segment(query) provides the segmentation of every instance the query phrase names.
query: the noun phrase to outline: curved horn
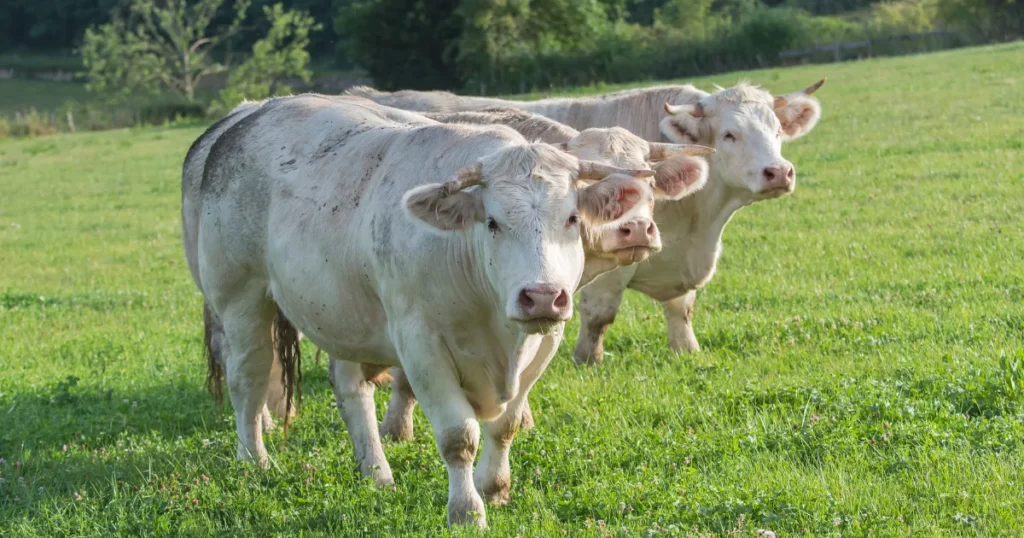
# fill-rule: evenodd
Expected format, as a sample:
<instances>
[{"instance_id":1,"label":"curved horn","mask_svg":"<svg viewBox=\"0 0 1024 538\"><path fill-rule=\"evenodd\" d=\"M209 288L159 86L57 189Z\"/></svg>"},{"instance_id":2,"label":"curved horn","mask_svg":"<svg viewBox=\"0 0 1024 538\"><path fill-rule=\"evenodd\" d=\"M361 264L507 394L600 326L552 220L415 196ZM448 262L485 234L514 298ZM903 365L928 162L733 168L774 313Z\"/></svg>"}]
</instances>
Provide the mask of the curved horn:
<instances>
[{"instance_id":1,"label":"curved horn","mask_svg":"<svg viewBox=\"0 0 1024 538\"><path fill-rule=\"evenodd\" d=\"M440 194L441 197L445 197L451 194L473 186L482 184L482 166L479 162L475 164L465 167L458 170L454 179L448 181L443 184L443 190Z\"/></svg>"},{"instance_id":2,"label":"curved horn","mask_svg":"<svg viewBox=\"0 0 1024 538\"><path fill-rule=\"evenodd\" d=\"M665 111L670 115L677 115L687 110L692 117L705 117L705 112L702 105L699 102L694 105L673 105L666 102L664 106Z\"/></svg>"},{"instance_id":3,"label":"curved horn","mask_svg":"<svg viewBox=\"0 0 1024 538\"><path fill-rule=\"evenodd\" d=\"M612 174L620 174L636 178L646 178L654 176L655 172L651 170L624 169L592 161L581 160L578 173L578 179L583 180L600 180Z\"/></svg>"},{"instance_id":4,"label":"curved horn","mask_svg":"<svg viewBox=\"0 0 1024 538\"><path fill-rule=\"evenodd\" d=\"M774 101L774 108L778 109L784 107L792 100L802 95L811 95L823 85L827 81L827 77L825 77L805 89L779 96L775 96Z\"/></svg>"},{"instance_id":5,"label":"curved horn","mask_svg":"<svg viewBox=\"0 0 1024 538\"><path fill-rule=\"evenodd\" d=\"M649 142L650 154L649 159L652 161L661 161L677 155L705 155L715 153L716 149L705 146L693 144L675 144L669 143Z\"/></svg>"}]
</instances>

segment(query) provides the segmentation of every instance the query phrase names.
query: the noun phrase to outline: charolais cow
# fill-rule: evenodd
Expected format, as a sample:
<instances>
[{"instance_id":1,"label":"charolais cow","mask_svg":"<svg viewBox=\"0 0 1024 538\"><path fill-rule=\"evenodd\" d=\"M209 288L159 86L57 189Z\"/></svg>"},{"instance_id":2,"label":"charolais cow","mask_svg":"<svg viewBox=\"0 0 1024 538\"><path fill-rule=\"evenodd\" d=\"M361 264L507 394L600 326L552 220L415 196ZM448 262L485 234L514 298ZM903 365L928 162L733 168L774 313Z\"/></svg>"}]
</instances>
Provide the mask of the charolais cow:
<instances>
[{"instance_id":1,"label":"charolais cow","mask_svg":"<svg viewBox=\"0 0 1024 538\"><path fill-rule=\"evenodd\" d=\"M381 447L373 405L374 379L391 367L401 367L432 425L449 477L448 522L486 526L484 497L496 504L507 502L510 489L509 450L527 394L549 363L573 310L571 296L583 274L584 252L579 230L581 218L596 224L628 219L654 201L645 170L627 170L577 158L550 145L530 142L508 127L446 124L354 99L307 95L276 99L239 112L246 116L214 126L222 131L209 148L194 207L183 208L183 215L198 217L182 231L195 230L197 279L210 315L222 328L228 390L236 416L238 458L267 466L262 417L275 353L281 360L289 407L300 360L298 330L330 355L330 378L362 472L381 485L394 483ZM485 439L479 465L473 472L481 431ZM577 188L577 180L597 181L584 189Z\"/></svg>"},{"instance_id":2,"label":"charolais cow","mask_svg":"<svg viewBox=\"0 0 1024 538\"><path fill-rule=\"evenodd\" d=\"M464 123L482 125L501 124L510 126L528 139L553 143L574 156L629 169L645 169L655 165L654 188L655 199L679 199L700 189L707 177L706 161L684 156L710 154L714 149L690 144L648 143L621 128L590 129L582 133L544 117L513 109L466 113L423 115L444 123ZM661 248L660 236L652 216L653 209L638 208L634 217L615 226L594 226L585 218L580 225L586 261L581 286L603 273L622 265L643 261ZM261 106L264 102L243 102L195 142L187 155L183 168L183 233L187 255L194 280L198 283L195 251L197 247L198 191L208 152L221 133ZM219 401L224 364L223 332L216 319L207 312L205 316L211 344L207 358L210 372L207 384ZM275 361L268 394L268 408L263 411L264 429L273 428L272 416L285 417L284 385L280 382L280 363ZM394 410L407 408L410 422L413 402L403 405L391 405L381 428L382 434L399 438L411 437L411 432L405 435L391 433L405 427L394 423ZM524 409L523 428L530 428L533 424L528 406ZM400 394L408 391L402 375L399 379ZM316 352L318 365L321 350Z\"/></svg>"},{"instance_id":3,"label":"charolais cow","mask_svg":"<svg viewBox=\"0 0 1024 538\"><path fill-rule=\"evenodd\" d=\"M361 87L349 91L384 104L396 99L410 109L447 112L509 106L540 114L575 128L621 126L646 139L710 145L719 150L711 157L708 184L695 195L673 203L658 204L655 215L662 234L664 249L647 264L621 268L603 275L580 292L581 327L573 359L578 363L598 363L603 355L603 335L615 317L625 288L635 289L661 302L667 323L669 346L676 351L696 351L700 349L692 325L696 291L710 280L716 268L724 228L735 212L756 201L780 197L793 191L796 183L795 167L781 155L781 143L801 137L814 128L822 112L819 102L810 95L824 83L824 79L804 90L778 96L756 86L743 83L709 94L690 85L649 87L592 97L546 99L528 102L457 96L444 92L400 92L392 94Z\"/></svg>"},{"instance_id":4,"label":"charolais cow","mask_svg":"<svg viewBox=\"0 0 1024 538\"><path fill-rule=\"evenodd\" d=\"M678 200L701 189L707 177L707 165L704 160L687 156L714 152L707 147L648 142L620 127L587 129L581 132L542 116L515 109L490 108L479 111L448 113L423 113L423 115L443 123L502 124L513 128L529 140L539 140L557 145L575 156L626 168L654 167L657 200ZM628 247L648 239L657 239L657 228L644 217L638 217L619 226L618 230L606 230L602 237L601 248L592 248L594 255L588 251L581 288L599 275L636 259L635 248ZM400 368L392 370L393 383L390 402L380 428L382 436L398 440L410 440L413 435L413 412L416 398ZM524 402L521 429L531 429L534 423L528 402ZM641 259L646 259L649 249L644 249ZM614 258L600 253L620 253Z\"/></svg>"}]
</instances>

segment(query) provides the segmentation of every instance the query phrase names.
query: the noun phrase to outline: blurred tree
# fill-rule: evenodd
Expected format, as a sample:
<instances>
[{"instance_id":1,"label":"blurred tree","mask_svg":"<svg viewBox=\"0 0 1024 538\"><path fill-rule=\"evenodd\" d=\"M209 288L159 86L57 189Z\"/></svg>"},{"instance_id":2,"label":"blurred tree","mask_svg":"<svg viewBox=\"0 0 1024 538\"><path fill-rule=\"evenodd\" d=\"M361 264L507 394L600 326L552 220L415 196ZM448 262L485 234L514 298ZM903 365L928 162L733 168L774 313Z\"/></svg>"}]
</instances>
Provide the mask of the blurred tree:
<instances>
[{"instance_id":1,"label":"blurred tree","mask_svg":"<svg viewBox=\"0 0 1024 538\"><path fill-rule=\"evenodd\" d=\"M460 11L465 21L465 28L460 41L459 67L464 79L472 85L485 86L489 83L501 82L495 80L496 73L510 56L531 53L545 54L555 51L577 51L591 48L610 26L609 11L617 18L624 13L625 3L616 1L578 0L463 0Z\"/></svg>"},{"instance_id":2,"label":"blurred tree","mask_svg":"<svg viewBox=\"0 0 1024 538\"><path fill-rule=\"evenodd\" d=\"M1024 0L938 0L938 17L951 27L967 32L974 38L989 41L1009 41L1024 36Z\"/></svg>"},{"instance_id":3,"label":"blurred tree","mask_svg":"<svg viewBox=\"0 0 1024 538\"><path fill-rule=\"evenodd\" d=\"M285 11L282 4L265 6L263 10L270 27L266 35L253 44L251 56L231 71L226 88L220 92L220 107L228 111L244 99L257 100L279 94L289 94L293 90L282 83L285 78L298 78L308 83L312 74L308 67L310 55L307 49L310 42L310 34L322 28L307 12Z\"/></svg>"},{"instance_id":4,"label":"blurred tree","mask_svg":"<svg viewBox=\"0 0 1024 538\"><path fill-rule=\"evenodd\" d=\"M455 64L463 22L458 10L459 0L436 0L429 2L418 0L364 0L354 2L341 9L335 21L335 34L345 36L345 53L353 62L367 70L379 87L385 89L411 88L424 89L454 88L460 86Z\"/></svg>"},{"instance_id":5,"label":"blurred tree","mask_svg":"<svg viewBox=\"0 0 1024 538\"><path fill-rule=\"evenodd\" d=\"M190 6L183 0L132 0L128 18L117 16L111 22L86 31L81 50L82 59L90 82L87 87L91 91L117 98L136 92L151 92L161 88L177 93L188 102L194 102L196 87L205 76L226 70L224 66L213 59L210 50L237 31L244 19L249 0L236 0L234 20L225 27L211 29L212 20L223 0L203 0Z\"/></svg>"}]
</instances>

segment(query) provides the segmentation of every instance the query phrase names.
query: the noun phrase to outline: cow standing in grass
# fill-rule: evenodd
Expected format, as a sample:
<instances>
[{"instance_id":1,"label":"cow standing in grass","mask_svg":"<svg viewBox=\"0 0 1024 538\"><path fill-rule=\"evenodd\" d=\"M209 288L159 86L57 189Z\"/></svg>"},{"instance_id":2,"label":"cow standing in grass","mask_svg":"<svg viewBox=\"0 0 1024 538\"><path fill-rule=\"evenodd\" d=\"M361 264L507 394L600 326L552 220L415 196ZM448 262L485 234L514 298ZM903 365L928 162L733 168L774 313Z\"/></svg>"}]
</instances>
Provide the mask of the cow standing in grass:
<instances>
[{"instance_id":1,"label":"cow standing in grass","mask_svg":"<svg viewBox=\"0 0 1024 538\"><path fill-rule=\"evenodd\" d=\"M707 165L703 160L685 156L713 153L710 148L687 144L648 143L621 128L591 129L581 133L547 118L512 109L437 115L431 118L442 123L463 123L481 125L503 124L512 127L528 139L552 143L576 157L630 169L645 169L655 162L654 191L656 199L679 199L701 189L707 177ZM593 226L585 219L581 224L581 236L584 242L585 263L581 286L603 273L620 266L643 261L661 248L660 234L653 220L653 208L637 208L635 216L614 225ZM183 168L183 234L190 269L197 285L199 281L197 259L199 188L210 150L221 134L266 102L243 102L198 139L188 153ZM411 417L414 400L400 397L411 392L400 369L395 369L398 376L397 390L381 428L382 434L397 439L412 438ZM208 342L208 385L219 401L224 364L224 330L206 305L204 313ZM263 412L263 426L266 431L274 427L272 416L295 415L287 410L280 361L275 361L268 391L268 403ZM532 428L534 421L525 403L521 427ZM317 349L317 364L321 352Z\"/></svg>"},{"instance_id":2,"label":"cow standing in grass","mask_svg":"<svg viewBox=\"0 0 1024 538\"><path fill-rule=\"evenodd\" d=\"M548 144L531 144L513 130L499 126L445 125L411 114L352 99L308 95L272 100L211 128L220 133L209 147L198 191L183 178L183 229L186 246L195 232L195 251L185 248L194 277L223 332L225 370L238 433L237 457L266 466L269 460L263 444L263 417L275 351L284 366L289 403L299 354L298 331L329 353L332 385L363 473L382 485L394 482L378 436L373 405L374 380L390 367L401 366L434 429L437 446L448 467L448 522L487 525L482 495L497 504L508 501L510 481L508 455L526 396L551 359L572 311L571 296L582 275L584 255L579 226L582 218L597 224L625 220L654 201L648 183L635 178L654 175L649 171L625 170L578 159ZM473 470L481 429L486 440L478 469ZM596 184L578 190L576 181L597 180Z\"/></svg>"},{"instance_id":3,"label":"cow standing in grass","mask_svg":"<svg viewBox=\"0 0 1024 538\"><path fill-rule=\"evenodd\" d=\"M706 161L688 155L707 154L713 152L704 147L648 142L620 127L591 128L581 132L548 118L520 110L504 108L492 108L479 111L448 113L423 113L429 118L445 123L463 123L483 125L501 124L511 127L530 140L539 140L557 145L579 158L585 158L624 168L654 168L656 192L659 200L678 200L699 190L706 182L708 167ZM636 252L628 246L644 239L647 222L638 218L602 233L602 247L588 256L580 286L584 286L602 274L638 259ZM397 440L410 440L413 435L413 411L416 398L400 368L392 370L393 380L391 398L380 428L383 436ZM521 429L533 428L533 419L528 402L524 402ZM646 260L651 249L644 248L639 259ZM657 230L651 222L651 230Z\"/></svg>"},{"instance_id":4,"label":"cow standing in grass","mask_svg":"<svg viewBox=\"0 0 1024 538\"><path fill-rule=\"evenodd\" d=\"M575 128L621 126L646 139L705 144L718 149L710 159L709 182L698 194L676 202L657 204L655 216L663 235L663 251L645 264L621 268L600 277L580 292L581 327L573 359L579 364L600 362L603 356L603 335L615 317L626 288L637 290L661 302L666 319L669 345L674 351L699 351L692 324L696 290L708 283L715 271L725 226L736 211L752 203L789 194L796 188L795 167L781 155L781 143L801 137L813 129L821 115L820 103L810 95L824 83L824 79L802 91L774 97L768 91L744 83L709 94L690 85L649 87L592 97L543 99L529 103L477 97L461 97L445 92L381 92L368 88L353 88L349 92L384 104L422 111L448 112L483 109L490 107L513 107L540 114Z\"/></svg>"}]
</instances>

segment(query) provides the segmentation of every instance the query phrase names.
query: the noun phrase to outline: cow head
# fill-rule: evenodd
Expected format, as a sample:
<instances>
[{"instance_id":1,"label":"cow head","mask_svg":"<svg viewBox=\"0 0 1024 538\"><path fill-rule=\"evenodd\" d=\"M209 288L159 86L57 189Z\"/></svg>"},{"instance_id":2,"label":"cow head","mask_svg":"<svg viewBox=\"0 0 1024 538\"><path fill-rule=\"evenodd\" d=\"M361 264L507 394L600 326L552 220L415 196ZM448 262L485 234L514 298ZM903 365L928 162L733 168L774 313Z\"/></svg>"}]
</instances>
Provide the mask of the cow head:
<instances>
[{"instance_id":1,"label":"cow head","mask_svg":"<svg viewBox=\"0 0 1024 538\"><path fill-rule=\"evenodd\" d=\"M680 105L664 104L668 116L661 122L661 131L670 141L711 144L718 150L712 158L713 173L729 186L749 190L755 200L778 197L793 192L796 181L794 165L781 156L781 143L801 137L815 127L821 113L820 103L810 95L824 83L824 79L801 91L775 97L763 89L745 83L707 95L694 104Z\"/></svg>"},{"instance_id":2,"label":"cow head","mask_svg":"<svg viewBox=\"0 0 1024 538\"><path fill-rule=\"evenodd\" d=\"M531 333L548 331L571 317L573 293L580 279L584 261L580 228L582 220L599 224L632 218L634 211L648 206L653 196L647 183L638 179L652 176L654 171L622 169L588 161L581 161L547 144L533 144L504 148L459 171L454 178L442 184L423 185L405 193L403 206L411 218L441 233L467 233L482 273L509 321L523 322ZM577 189L577 180L594 180L598 182L584 189Z\"/></svg>"},{"instance_id":3,"label":"cow head","mask_svg":"<svg viewBox=\"0 0 1024 538\"><path fill-rule=\"evenodd\" d=\"M648 142L620 127L587 129L559 147L579 158L632 169L655 168L655 175L651 185L654 195L651 206L640 209L633 218L613 225L584 222L584 248L588 260L599 259L613 261L615 265L627 265L647 260L651 253L661 250L660 232L653 220L653 200L662 199L678 200L700 189L706 181L708 168L705 161L691 156L713 153L715 149L691 144L669 144Z\"/></svg>"}]
</instances>

